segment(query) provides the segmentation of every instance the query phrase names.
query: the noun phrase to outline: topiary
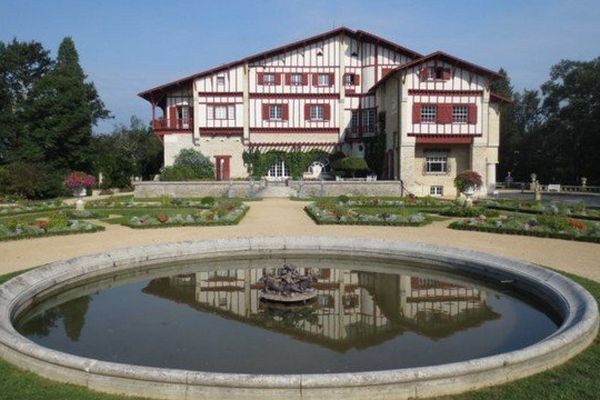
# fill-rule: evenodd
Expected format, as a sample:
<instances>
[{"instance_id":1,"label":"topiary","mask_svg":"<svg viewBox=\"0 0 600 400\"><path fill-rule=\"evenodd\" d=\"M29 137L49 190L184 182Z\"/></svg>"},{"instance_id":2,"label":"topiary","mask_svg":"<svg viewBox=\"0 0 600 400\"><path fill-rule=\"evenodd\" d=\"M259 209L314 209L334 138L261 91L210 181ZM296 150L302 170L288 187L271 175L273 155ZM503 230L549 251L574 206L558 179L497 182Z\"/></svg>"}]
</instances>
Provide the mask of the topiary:
<instances>
[{"instance_id":1,"label":"topiary","mask_svg":"<svg viewBox=\"0 0 600 400\"><path fill-rule=\"evenodd\" d=\"M210 206L214 205L216 201L214 197L208 196L205 197L201 199L201 204L203 205Z\"/></svg>"},{"instance_id":2,"label":"topiary","mask_svg":"<svg viewBox=\"0 0 600 400\"><path fill-rule=\"evenodd\" d=\"M343 171L352 175L352 177L355 177L356 173L367 172L369 168L366 162L363 158L359 157L345 157L334 162L333 167L336 170Z\"/></svg>"}]
</instances>

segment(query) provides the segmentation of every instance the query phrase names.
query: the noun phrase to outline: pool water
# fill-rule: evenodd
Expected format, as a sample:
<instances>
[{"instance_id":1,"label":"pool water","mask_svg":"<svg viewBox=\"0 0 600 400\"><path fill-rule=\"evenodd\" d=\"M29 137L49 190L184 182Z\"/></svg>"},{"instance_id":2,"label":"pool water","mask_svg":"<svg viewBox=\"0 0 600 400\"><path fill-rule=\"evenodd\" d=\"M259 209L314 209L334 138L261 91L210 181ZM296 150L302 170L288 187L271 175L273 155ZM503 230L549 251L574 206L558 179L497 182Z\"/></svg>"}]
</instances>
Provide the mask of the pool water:
<instances>
[{"instance_id":1,"label":"pool water","mask_svg":"<svg viewBox=\"0 0 600 400\"><path fill-rule=\"evenodd\" d=\"M16 323L17 331L36 343L55 350L106 361L149 366L216 372L278 374L343 372L393 369L434 365L467 360L520 349L544 339L556 330L559 322L555 316L532 299L499 284L482 282L425 265L383 262L365 259L317 258L308 256L289 258L255 258L203 261L164 265L158 268L102 278L47 299L24 314ZM306 306L288 307L265 303L260 300L260 276L286 263L296 265L303 274L312 271L317 274L318 299Z\"/></svg>"}]
</instances>

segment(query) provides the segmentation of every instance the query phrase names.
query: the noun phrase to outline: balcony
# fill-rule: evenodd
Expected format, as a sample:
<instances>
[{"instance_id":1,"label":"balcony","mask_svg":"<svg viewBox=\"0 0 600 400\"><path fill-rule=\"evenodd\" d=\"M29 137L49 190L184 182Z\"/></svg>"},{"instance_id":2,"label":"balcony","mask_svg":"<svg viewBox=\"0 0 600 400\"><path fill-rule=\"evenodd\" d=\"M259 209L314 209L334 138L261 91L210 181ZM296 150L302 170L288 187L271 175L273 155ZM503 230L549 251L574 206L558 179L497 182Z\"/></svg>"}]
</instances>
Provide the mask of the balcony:
<instances>
[{"instance_id":1,"label":"balcony","mask_svg":"<svg viewBox=\"0 0 600 400\"><path fill-rule=\"evenodd\" d=\"M159 118L152 121L152 126L155 132L173 131L184 132L191 132L193 129L193 118L173 119Z\"/></svg>"},{"instance_id":2,"label":"balcony","mask_svg":"<svg viewBox=\"0 0 600 400\"><path fill-rule=\"evenodd\" d=\"M345 139L352 141L359 141L364 138L370 138L376 136L376 127L373 123L372 125L357 126L346 128L345 133Z\"/></svg>"}]
</instances>

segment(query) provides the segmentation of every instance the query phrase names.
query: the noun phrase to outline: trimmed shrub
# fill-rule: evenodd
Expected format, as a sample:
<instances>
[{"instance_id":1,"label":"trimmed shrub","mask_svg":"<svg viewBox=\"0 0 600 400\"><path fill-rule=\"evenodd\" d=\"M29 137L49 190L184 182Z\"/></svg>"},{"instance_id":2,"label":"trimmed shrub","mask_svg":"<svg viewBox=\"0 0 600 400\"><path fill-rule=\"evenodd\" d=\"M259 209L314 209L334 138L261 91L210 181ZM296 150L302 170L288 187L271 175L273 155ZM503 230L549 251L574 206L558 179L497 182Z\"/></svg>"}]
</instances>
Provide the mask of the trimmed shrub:
<instances>
[{"instance_id":1,"label":"trimmed shrub","mask_svg":"<svg viewBox=\"0 0 600 400\"><path fill-rule=\"evenodd\" d=\"M194 149L182 149L176 157L172 167L191 169L194 173L196 178L200 180L211 180L215 178L215 167L208 157L205 156L200 152Z\"/></svg>"},{"instance_id":2,"label":"trimmed shrub","mask_svg":"<svg viewBox=\"0 0 600 400\"><path fill-rule=\"evenodd\" d=\"M201 199L201 204L206 206L210 206L214 205L216 201L214 197L208 196Z\"/></svg>"},{"instance_id":3,"label":"trimmed shrub","mask_svg":"<svg viewBox=\"0 0 600 400\"><path fill-rule=\"evenodd\" d=\"M349 202L350 200L351 199L347 196L345 195L341 195L337 197L337 201L340 203L344 203L344 204Z\"/></svg>"},{"instance_id":4,"label":"trimmed shrub","mask_svg":"<svg viewBox=\"0 0 600 400\"><path fill-rule=\"evenodd\" d=\"M464 192L468 187L472 187L476 190L480 188L483 184L482 180L481 175L474 171L470 170L465 170L458 174L454 180L454 184L459 192Z\"/></svg>"},{"instance_id":5,"label":"trimmed shrub","mask_svg":"<svg viewBox=\"0 0 600 400\"><path fill-rule=\"evenodd\" d=\"M333 167L335 170L342 171L355 177L356 173L366 173L369 168L366 162L363 158L359 157L345 157L334 162Z\"/></svg>"}]
</instances>

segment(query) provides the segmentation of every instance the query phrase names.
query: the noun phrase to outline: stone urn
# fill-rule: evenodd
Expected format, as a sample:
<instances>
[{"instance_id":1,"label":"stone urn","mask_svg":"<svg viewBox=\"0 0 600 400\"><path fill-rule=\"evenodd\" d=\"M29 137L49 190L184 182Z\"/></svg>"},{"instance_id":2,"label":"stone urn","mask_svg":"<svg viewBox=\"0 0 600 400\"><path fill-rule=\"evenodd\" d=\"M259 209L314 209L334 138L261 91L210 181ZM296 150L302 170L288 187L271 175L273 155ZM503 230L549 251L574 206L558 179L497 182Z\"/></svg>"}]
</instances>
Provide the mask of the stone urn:
<instances>
[{"instance_id":1,"label":"stone urn","mask_svg":"<svg viewBox=\"0 0 600 400\"><path fill-rule=\"evenodd\" d=\"M474 186L467 186L462 192L462 193L465 197L466 198L465 205L469 207L472 206L473 202L473 197L476 191Z\"/></svg>"},{"instance_id":2,"label":"stone urn","mask_svg":"<svg viewBox=\"0 0 600 400\"><path fill-rule=\"evenodd\" d=\"M82 188L77 188L73 190L73 195L78 198L77 199L75 203L76 207L76 210L80 211L84 210L85 206L85 203L83 199L87 194L87 191L85 187L80 187Z\"/></svg>"}]
</instances>

